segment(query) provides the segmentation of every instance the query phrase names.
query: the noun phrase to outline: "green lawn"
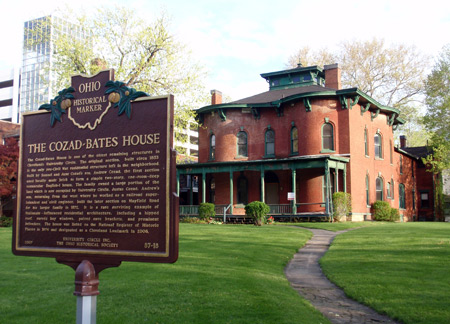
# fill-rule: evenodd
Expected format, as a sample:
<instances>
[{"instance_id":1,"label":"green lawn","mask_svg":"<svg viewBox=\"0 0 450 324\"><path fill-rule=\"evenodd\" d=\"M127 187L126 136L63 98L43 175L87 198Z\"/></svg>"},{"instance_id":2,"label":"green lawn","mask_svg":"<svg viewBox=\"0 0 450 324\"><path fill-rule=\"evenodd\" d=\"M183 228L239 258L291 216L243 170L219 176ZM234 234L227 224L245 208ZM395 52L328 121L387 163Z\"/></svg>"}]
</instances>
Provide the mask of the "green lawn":
<instances>
[{"instance_id":1,"label":"green lawn","mask_svg":"<svg viewBox=\"0 0 450 324\"><path fill-rule=\"evenodd\" d=\"M398 223L367 227L345 233L336 237L331 248L321 261L322 268L329 278L343 288L348 295L404 323L443 324L450 323L450 223Z\"/></svg>"},{"instance_id":2,"label":"green lawn","mask_svg":"<svg viewBox=\"0 0 450 324\"><path fill-rule=\"evenodd\" d=\"M309 231L295 227L265 226L261 227L249 226L180 224L180 257L176 264L123 263L119 268L107 269L100 273L100 294L97 300L97 323L131 323L135 324L142 323L234 323L302 323L309 324L329 322L295 291L289 285L284 275L284 267L294 254L311 236ZM75 323L76 299L73 295L74 285L74 272L71 268L56 263L53 259L45 258L19 257L11 255L11 229L0 228L0 323L18 323Z\"/></svg>"},{"instance_id":3,"label":"green lawn","mask_svg":"<svg viewBox=\"0 0 450 324\"><path fill-rule=\"evenodd\" d=\"M293 226L212 225L180 224L180 259L174 264L123 263L119 268L107 269L100 274L100 294L98 298L97 323L219 323L329 323L290 287L284 276L283 270L289 259L311 236L309 231ZM337 236L332 246L320 263L329 278L345 289L348 295L404 323L450 323L450 223L400 223L396 224L368 223L326 224L316 223L309 226L333 230L366 226ZM18 257L11 254L11 229L0 229L0 323L75 323L76 299L73 295L74 271L69 267L57 264L53 259L45 258Z\"/></svg>"},{"instance_id":4,"label":"green lawn","mask_svg":"<svg viewBox=\"0 0 450 324\"><path fill-rule=\"evenodd\" d=\"M341 222L337 223L323 222L312 222L310 223L304 222L300 223L293 223L289 224L285 223L277 223L280 225L284 225L297 226L301 227L310 228L321 229L331 231L339 231L344 230L364 227L371 226L376 226L384 223L378 222Z\"/></svg>"}]
</instances>

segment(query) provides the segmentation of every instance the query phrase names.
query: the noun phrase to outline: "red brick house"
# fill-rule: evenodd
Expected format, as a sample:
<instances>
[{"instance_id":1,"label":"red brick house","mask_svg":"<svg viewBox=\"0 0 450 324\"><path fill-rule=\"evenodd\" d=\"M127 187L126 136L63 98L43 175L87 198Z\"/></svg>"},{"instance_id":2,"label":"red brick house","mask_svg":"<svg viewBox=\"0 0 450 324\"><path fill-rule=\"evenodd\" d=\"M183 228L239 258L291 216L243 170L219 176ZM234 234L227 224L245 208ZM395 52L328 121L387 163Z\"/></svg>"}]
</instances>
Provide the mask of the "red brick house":
<instances>
[{"instance_id":1,"label":"red brick house","mask_svg":"<svg viewBox=\"0 0 450 324\"><path fill-rule=\"evenodd\" d=\"M201 202L212 202L220 206L229 206L228 214L243 215L245 204L255 200L264 201L271 207L271 214L298 217L329 215L332 193L336 191L349 192L352 196L353 211L351 217L353 221L371 219L371 205L377 200L384 200L400 210L401 220L406 221L414 220L417 215L417 165L420 158L406 151L394 147L393 132L398 125L404 123L398 110L381 104L357 88L341 89L340 70L336 63L323 68L316 66L295 68L261 75L269 84L269 91L229 103L222 103L220 92L212 90L212 104L197 110L201 126L199 130L199 152L198 163L177 165L178 183L189 183L193 189L181 196L182 207L180 215L195 214L195 207ZM198 181L198 190L194 189L196 181L185 181L186 177Z\"/></svg>"}]
</instances>

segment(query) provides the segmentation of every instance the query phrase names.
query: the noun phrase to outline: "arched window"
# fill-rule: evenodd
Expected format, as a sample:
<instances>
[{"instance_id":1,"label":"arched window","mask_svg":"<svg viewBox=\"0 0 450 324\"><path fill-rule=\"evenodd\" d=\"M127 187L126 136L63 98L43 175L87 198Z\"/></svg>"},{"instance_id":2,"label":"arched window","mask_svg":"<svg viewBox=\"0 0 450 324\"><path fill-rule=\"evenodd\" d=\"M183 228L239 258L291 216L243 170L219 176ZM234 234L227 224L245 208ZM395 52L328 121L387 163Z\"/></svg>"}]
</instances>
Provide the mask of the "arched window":
<instances>
[{"instance_id":1,"label":"arched window","mask_svg":"<svg viewBox=\"0 0 450 324\"><path fill-rule=\"evenodd\" d=\"M265 156L268 157L274 157L275 155L275 134L273 130L269 129L268 129L265 134Z\"/></svg>"},{"instance_id":2,"label":"arched window","mask_svg":"<svg viewBox=\"0 0 450 324\"><path fill-rule=\"evenodd\" d=\"M211 160L215 160L215 151L216 139L214 134L211 134L210 139L210 154L209 159Z\"/></svg>"},{"instance_id":3,"label":"arched window","mask_svg":"<svg viewBox=\"0 0 450 324\"><path fill-rule=\"evenodd\" d=\"M248 157L247 140L247 133L243 131L239 131L237 135L237 156L240 157Z\"/></svg>"},{"instance_id":4,"label":"arched window","mask_svg":"<svg viewBox=\"0 0 450 324\"><path fill-rule=\"evenodd\" d=\"M374 137L374 141L375 157L380 159L383 158L382 151L382 139L381 135L377 133Z\"/></svg>"},{"instance_id":5,"label":"arched window","mask_svg":"<svg viewBox=\"0 0 450 324\"><path fill-rule=\"evenodd\" d=\"M404 209L406 208L405 193L405 188L404 184L399 184L399 207L400 209Z\"/></svg>"},{"instance_id":6,"label":"arched window","mask_svg":"<svg viewBox=\"0 0 450 324\"><path fill-rule=\"evenodd\" d=\"M365 155L368 156L369 156L368 141L368 132L367 128L365 128L364 133L364 139L365 151Z\"/></svg>"},{"instance_id":7,"label":"arched window","mask_svg":"<svg viewBox=\"0 0 450 324\"><path fill-rule=\"evenodd\" d=\"M334 151L334 134L333 125L329 123L324 123L322 127L322 150L327 151Z\"/></svg>"},{"instance_id":8,"label":"arched window","mask_svg":"<svg viewBox=\"0 0 450 324\"><path fill-rule=\"evenodd\" d=\"M369 179L369 175L366 175L366 205L369 206L370 204L370 192Z\"/></svg>"},{"instance_id":9,"label":"arched window","mask_svg":"<svg viewBox=\"0 0 450 324\"><path fill-rule=\"evenodd\" d=\"M297 127L293 126L291 129L291 154L293 155L298 154L298 131Z\"/></svg>"},{"instance_id":10,"label":"arched window","mask_svg":"<svg viewBox=\"0 0 450 324\"><path fill-rule=\"evenodd\" d=\"M379 176L376 180L376 200L378 201L382 201L383 199L383 179L380 177Z\"/></svg>"},{"instance_id":11,"label":"arched window","mask_svg":"<svg viewBox=\"0 0 450 324\"><path fill-rule=\"evenodd\" d=\"M241 175L238 180L237 185L237 203L246 205L248 202L248 182L245 176Z\"/></svg>"},{"instance_id":12,"label":"arched window","mask_svg":"<svg viewBox=\"0 0 450 324\"><path fill-rule=\"evenodd\" d=\"M391 138L389 143L390 159L390 164L393 164L393 149L392 140Z\"/></svg>"},{"instance_id":13,"label":"arched window","mask_svg":"<svg viewBox=\"0 0 450 324\"><path fill-rule=\"evenodd\" d=\"M394 188L394 181L392 177L391 179L391 184L390 182L391 186L391 199L394 199L395 196L394 191L395 191Z\"/></svg>"}]
</instances>

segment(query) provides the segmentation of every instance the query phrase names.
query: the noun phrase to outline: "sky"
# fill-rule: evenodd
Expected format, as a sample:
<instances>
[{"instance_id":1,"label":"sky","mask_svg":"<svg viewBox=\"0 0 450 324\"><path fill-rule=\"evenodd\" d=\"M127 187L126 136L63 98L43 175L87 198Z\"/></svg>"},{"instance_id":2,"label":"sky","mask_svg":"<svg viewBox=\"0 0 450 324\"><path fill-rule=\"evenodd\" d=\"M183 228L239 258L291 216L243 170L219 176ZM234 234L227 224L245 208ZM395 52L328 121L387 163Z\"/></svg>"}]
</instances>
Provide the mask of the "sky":
<instances>
[{"instance_id":1,"label":"sky","mask_svg":"<svg viewBox=\"0 0 450 324\"><path fill-rule=\"evenodd\" d=\"M205 81L207 89L216 89L232 99L236 100L269 90L268 85L260 74L284 69L289 57L302 47L307 46L314 50L321 48L336 49L340 42L356 40L361 41L370 40L374 38L384 39L387 44L397 44L414 45L422 52L436 58L444 46L450 43L450 1L440 0L419 1L415 0L308 0L239 0L190 0L129 0L125 1L109 0L64 0L52 1L0 0L0 31L2 47L0 51L0 71L19 66L21 59L21 42L23 35L23 25L25 21L51 14L57 8L69 4L73 8L89 12L100 6L125 5L135 11L137 15L149 19L156 17L164 10L171 18L171 32L192 51L192 57L205 67L209 74Z\"/></svg>"}]
</instances>

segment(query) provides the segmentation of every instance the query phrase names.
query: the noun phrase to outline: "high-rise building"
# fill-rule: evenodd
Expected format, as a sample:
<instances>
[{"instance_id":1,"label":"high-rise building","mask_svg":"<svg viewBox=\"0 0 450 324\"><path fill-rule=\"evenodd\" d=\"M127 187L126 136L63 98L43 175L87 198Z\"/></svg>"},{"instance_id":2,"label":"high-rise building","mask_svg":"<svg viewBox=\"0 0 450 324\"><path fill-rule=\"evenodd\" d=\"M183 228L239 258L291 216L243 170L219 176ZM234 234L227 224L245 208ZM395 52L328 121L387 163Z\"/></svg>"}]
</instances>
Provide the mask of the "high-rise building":
<instances>
[{"instance_id":1,"label":"high-rise building","mask_svg":"<svg viewBox=\"0 0 450 324\"><path fill-rule=\"evenodd\" d=\"M0 120L5 121L16 123L18 122L18 108L19 94L18 96L19 88L19 74L17 69L9 69L11 70L0 71Z\"/></svg>"},{"instance_id":2,"label":"high-rise building","mask_svg":"<svg viewBox=\"0 0 450 324\"><path fill-rule=\"evenodd\" d=\"M20 105L19 109L20 113L24 112L37 110L41 104L48 103L55 95L52 91L51 85L54 80L54 75L50 72L54 59L54 40L57 35L61 33L68 34L77 39L81 40L86 38L86 32L82 27L55 16L47 16L24 22L23 57L21 76Z\"/></svg>"}]
</instances>

